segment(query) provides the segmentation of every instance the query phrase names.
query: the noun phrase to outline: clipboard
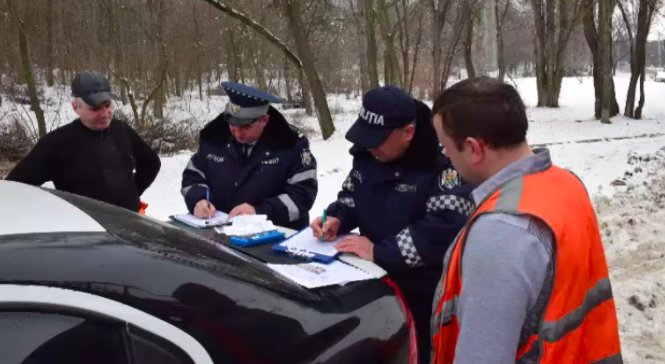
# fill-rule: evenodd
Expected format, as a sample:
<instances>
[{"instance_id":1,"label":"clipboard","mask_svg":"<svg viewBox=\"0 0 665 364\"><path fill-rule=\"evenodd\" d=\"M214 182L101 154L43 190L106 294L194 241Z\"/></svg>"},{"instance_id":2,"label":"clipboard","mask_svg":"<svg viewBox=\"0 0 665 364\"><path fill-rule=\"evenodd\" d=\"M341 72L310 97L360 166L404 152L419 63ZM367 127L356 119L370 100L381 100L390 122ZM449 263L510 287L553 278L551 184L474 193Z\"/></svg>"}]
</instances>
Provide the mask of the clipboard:
<instances>
[{"instance_id":1,"label":"clipboard","mask_svg":"<svg viewBox=\"0 0 665 364\"><path fill-rule=\"evenodd\" d=\"M340 253L335 248L336 243L344 237L340 236L335 241L327 242L321 242L313 236L312 229L308 227L295 234L283 242L272 246L272 250L274 253L288 256L307 261L314 261L328 264L334 261Z\"/></svg>"}]
</instances>

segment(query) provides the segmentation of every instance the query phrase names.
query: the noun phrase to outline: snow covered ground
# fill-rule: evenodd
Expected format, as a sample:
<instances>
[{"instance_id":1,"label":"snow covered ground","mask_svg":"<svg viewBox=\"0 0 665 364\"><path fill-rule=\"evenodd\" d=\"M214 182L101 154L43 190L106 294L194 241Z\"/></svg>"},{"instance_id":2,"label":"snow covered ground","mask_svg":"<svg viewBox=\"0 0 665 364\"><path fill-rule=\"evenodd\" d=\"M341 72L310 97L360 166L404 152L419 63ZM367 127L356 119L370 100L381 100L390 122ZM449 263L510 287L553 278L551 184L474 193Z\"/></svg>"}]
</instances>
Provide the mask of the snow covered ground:
<instances>
[{"instance_id":1,"label":"snow covered ground","mask_svg":"<svg viewBox=\"0 0 665 364\"><path fill-rule=\"evenodd\" d=\"M665 147L656 152L629 156L630 168L626 177L627 185L618 187L612 198L598 195L594 202L599 219L613 286L613 292L617 305L624 358L626 363L665 363Z\"/></svg>"},{"instance_id":2,"label":"snow covered ground","mask_svg":"<svg viewBox=\"0 0 665 364\"><path fill-rule=\"evenodd\" d=\"M665 237L665 120L665 84L648 80L645 85L647 97L642 120L631 120L617 115L608 126L593 120L593 83L591 78L564 78L559 109L535 109L537 98L535 78L515 79L515 84L525 101L531 122L528 134L529 143L550 147L554 163L574 171L584 182L592 194L602 228L619 315L625 363L665 363ZM325 142L315 133L310 138L312 152L318 160L319 194L310 213L312 218L318 216L326 205L334 200L351 165L350 145L343 136L355 119L362 100L334 94L329 100L337 132ZM169 215L185 211L185 205L179 193L181 174L192 153L188 151L162 158L162 168L156 180L142 197L150 204L148 215L165 220ZM184 98L169 101L166 114L173 119L202 126L225 108L225 97L215 96L199 99L197 94L188 93ZM47 120L53 126L62 125L75 117L68 104L67 91L62 89L47 89L45 93L51 102L46 106ZM302 111L286 110L287 118L311 130L318 130L316 118L303 116ZM14 116L29 117L28 110L4 101L0 109L0 122ZM615 79L619 106L623 109L628 80L628 75L617 75Z\"/></svg>"},{"instance_id":3,"label":"snow covered ground","mask_svg":"<svg viewBox=\"0 0 665 364\"><path fill-rule=\"evenodd\" d=\"M665 83L646 82L647 102L644 112L645 119L637 121L617 116L610 125L602 125L593 119L593 81L589 78L568 78L564 81L559 109L542 109L533 107L537 102L535 78L517 79L517 86L527 105L530 124L528 139L531 144L544 144L550 148L555 163L572 170L582 178L590 192L611 194L614 188L608 183L622 176L628 167L627 156L630 152L645 153L652 152L665 145L665 103L659 102L665 95ZM351 158L347 152L351 144L344 139L344 134L356 118L361 102L360 98L348 99L343 96L331 96L329 100L331 109L335 112L334 119L336 131L332 138L326 141L315 135L310 139L312 151L319 163L319 194L311 212L312 216L320 214L324 207L334 199L351 165ZM143 196L151 205L147 213L157 218L164 219L186 208L179 193L180 175L192 153L187 152L164 158L161 173ZM619 75L616 79L619 104L623 106L628 79ZM210 119L224 109L224 100L216 104L211 103L207 109ZM301 122L316 130L317 122L313 117L305 117ZM294 111L286 111L287 116L294 115ZM302 118L302 113L295 113L298 119Z\"/></svg>"}]
</instances>

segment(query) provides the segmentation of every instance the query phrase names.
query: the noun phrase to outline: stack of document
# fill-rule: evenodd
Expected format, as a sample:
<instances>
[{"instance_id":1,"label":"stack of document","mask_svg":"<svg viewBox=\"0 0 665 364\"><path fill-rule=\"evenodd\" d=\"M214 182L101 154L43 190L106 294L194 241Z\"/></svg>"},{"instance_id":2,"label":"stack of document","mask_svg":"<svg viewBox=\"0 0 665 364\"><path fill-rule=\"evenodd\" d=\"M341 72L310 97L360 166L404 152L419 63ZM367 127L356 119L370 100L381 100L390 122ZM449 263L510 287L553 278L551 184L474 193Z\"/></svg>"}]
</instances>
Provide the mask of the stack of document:
<instances>
[{"instance_id":1,"label":"stack of document","mask_svg":"<svg viewBox=\"0 0 665 364\"><path fill-rule=\"evenodd\" d=\"M218 226L225 224L230 219L226 213L220 211L216 211L214 215L210 218L206 219L202 219L198 218L191 214L180 214L171 216L173 219L181 222L190 226L198 228L202 228Z\"/></svg>"},{"instance_id":2,"label":"stack of document","mask_svg":"<svg viewBox=\"0 0 665 364\"><path fill-rule=\"evenodd\" d=\"M232 225L216 229L217 232L222 233L228 236L244 236L253 235L277 229L276 228L272 221L268 220L266 215L239 215L232 218Z\"/></svg>"},{"instance_id":3,"label":"stack of document","mask_svg":"<svg viewBox=\"0 0 665 364\"><path fill-rule=\"evenodd\" d=\"M268 267L292 281L309 289L333 285L343 285L349 282L373 279L376 278L374 275L340 261L336 260L328 264L314 262L299 264L267 264Z\"/></svg>"}]
</instances>

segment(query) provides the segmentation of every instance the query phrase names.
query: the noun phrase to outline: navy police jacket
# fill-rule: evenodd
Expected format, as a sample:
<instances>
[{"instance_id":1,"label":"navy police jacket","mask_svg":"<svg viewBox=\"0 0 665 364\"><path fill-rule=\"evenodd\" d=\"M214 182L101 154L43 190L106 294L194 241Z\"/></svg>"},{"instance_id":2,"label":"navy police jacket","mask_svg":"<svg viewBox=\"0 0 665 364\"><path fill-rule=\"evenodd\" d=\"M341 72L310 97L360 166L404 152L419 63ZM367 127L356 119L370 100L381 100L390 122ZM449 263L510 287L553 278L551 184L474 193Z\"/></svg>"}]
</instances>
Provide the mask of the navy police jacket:
<instances>
[{"instance_id":1,"label":"navy police jacket","mask_svg":"<svg viewBox=\"0 0 665 364\"><path fill-rule=\"evenodd\" d=\"M427 317L431 309L432 296L437 282L441 275L443 256L473 210L474 205L469 196L473 186L463 182L448 158L443 155L431 123L429 108L418 101L418 117L414 139L406 154L398 161L387 163L379 162L366 150L353 146L350 152L353 156L353 166L338 195L338 199L327 208L327 214L341 219L340 233L346 233L357 227L362 235L374 242L374 262L385 269L403 291L412 308Z\"/></svg>"},{"instance_id":2,"label":"navy police jacket","mask_svg":"<svg viewBox=\"0 0 665 364\"><path fill-rule=\"evenodd\" d=\"M210 188L210 200L218 210L228 212L236 206L245 203L252 205L258 214L266 214L274 224L296 229L301 229L309 224L308 212L315 200L318 188L316 172L316 161L309 149L308 140L287 123L282 114L271 106L268 112L270 120L248 158L241 154L241 147L230 133L228 125L222 114L208 124L200 133L199 149L192 157L183 173L181 192L191 213L198 201L206 198L206 189Z\"/></svg>"}]
</instances>

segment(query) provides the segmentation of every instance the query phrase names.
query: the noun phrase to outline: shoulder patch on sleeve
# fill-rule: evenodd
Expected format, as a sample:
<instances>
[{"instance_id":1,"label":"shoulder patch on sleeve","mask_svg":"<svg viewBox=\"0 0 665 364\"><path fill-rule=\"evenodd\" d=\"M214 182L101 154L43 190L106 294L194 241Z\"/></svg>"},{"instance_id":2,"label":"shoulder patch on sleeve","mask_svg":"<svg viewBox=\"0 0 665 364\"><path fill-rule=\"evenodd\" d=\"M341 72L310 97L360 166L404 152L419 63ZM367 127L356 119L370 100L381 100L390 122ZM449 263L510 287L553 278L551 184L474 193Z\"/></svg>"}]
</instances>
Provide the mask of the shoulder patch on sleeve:
<instances>
[{"instance_id":1,"label":"shoulder patch on sleeve","mask_svg":"<svg viewBox=\"0 0 665 364\"><path fill-rule=\"evenodd\" d=\"M457 186L461 185L461 179L458 172L454 168L449 168L442 171L441 176L439 182L439 187L443 190L449 190Z\"/></svg>"},{"instance_id":2,"label":"shoulder patch on sleeve","mask_svg":"<svg viewBox=\"0 0 665 364\"><path fill-rule=\"evenodd\" d=\"M311 152L307 149L303 149L301 153L301 160L303 165L306 166L310 166L312 163L312 156Z\"/></svg>"}]
</instances>

